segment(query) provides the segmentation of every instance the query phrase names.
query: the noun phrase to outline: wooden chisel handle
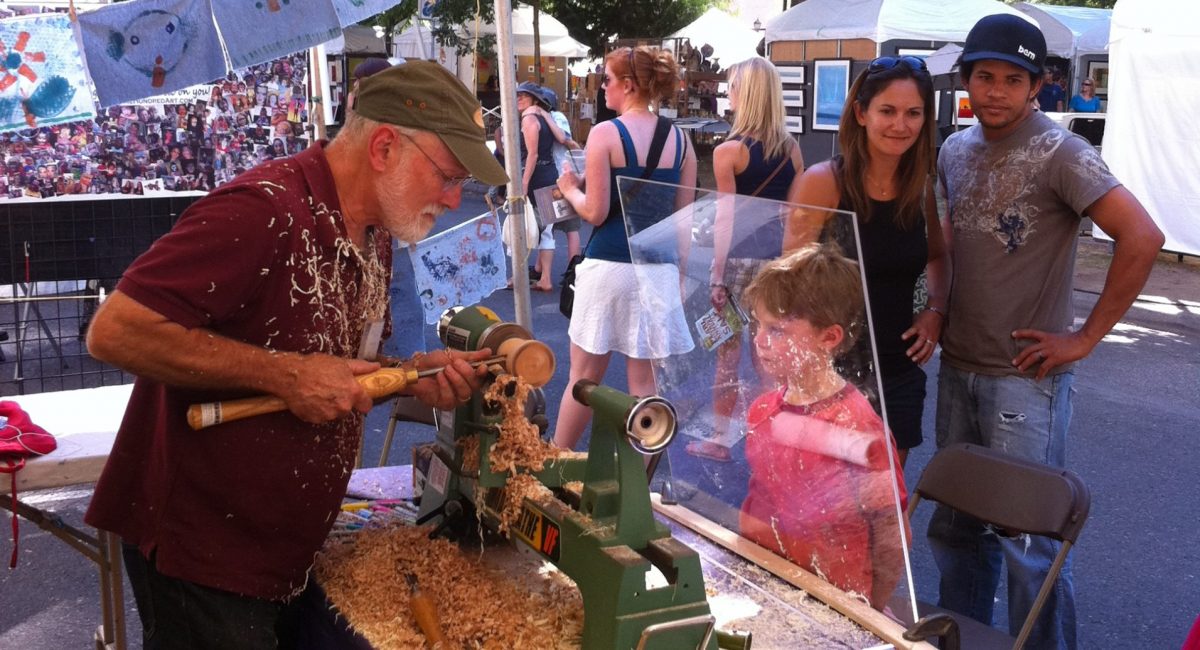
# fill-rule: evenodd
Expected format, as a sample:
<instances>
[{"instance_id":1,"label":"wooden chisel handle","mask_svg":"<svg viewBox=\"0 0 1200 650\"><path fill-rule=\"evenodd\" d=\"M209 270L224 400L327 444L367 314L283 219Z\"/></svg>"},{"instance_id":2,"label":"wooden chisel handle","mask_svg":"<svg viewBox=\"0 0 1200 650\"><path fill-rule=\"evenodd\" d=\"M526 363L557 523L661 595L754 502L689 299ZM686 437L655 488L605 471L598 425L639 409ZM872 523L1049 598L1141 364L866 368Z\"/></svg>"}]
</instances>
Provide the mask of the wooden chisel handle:
<instances>
[{"instance_id":1,"label":"wooden chisel handle","mask_svg":"<svg viewBox=\"0 0 1200 650\"><path fill-rule=\"evenodd\" d=\"M260 415L287 410L287 406L283 399L273 396L266 395L241 399L190 405L187 417L190 428L197 430L218 424ZM356 379L372 399L383 397L402 390L407 386L418 380L418 371L399 368L384 368L371 373L357 376Z\"/></svg>"},{"instance_id":2,"label":"wooden chisel handle","mask_svg":"<svg viewBox=\"0 0 1200 650\"><path fill-rule=\"evenodd\" d=\"M419 627L426 638L431 649L446 648L446 640L441 628L437 613L436 605L431 598L423 593L419 592L411 595L410 600L410 605Z\"/></svg>"}]
</instances>

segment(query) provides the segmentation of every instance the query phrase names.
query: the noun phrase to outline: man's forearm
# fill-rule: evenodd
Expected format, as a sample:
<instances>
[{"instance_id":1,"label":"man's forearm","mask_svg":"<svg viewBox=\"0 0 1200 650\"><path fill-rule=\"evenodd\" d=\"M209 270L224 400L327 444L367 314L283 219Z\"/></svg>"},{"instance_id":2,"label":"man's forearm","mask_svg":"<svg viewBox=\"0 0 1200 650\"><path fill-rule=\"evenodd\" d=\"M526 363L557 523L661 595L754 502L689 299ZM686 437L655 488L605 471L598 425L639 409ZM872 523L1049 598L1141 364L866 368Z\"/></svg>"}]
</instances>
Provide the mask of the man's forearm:
<instances>
[{"instance_id":1,"label":"man's forearm","mask_svg":"<svg viewBox=\"0 0 1200 650\"><path fill-rule=\"evenodd\" d=\"M99 312L88 333L88 349L94 357L137 375L173 386L201 389L240 389L279 394L285 391L286 383L296 381L298 354L272 351L230 339L203 328L188 329L169 320L116 291Z\"/></svg>"}]
</instances>

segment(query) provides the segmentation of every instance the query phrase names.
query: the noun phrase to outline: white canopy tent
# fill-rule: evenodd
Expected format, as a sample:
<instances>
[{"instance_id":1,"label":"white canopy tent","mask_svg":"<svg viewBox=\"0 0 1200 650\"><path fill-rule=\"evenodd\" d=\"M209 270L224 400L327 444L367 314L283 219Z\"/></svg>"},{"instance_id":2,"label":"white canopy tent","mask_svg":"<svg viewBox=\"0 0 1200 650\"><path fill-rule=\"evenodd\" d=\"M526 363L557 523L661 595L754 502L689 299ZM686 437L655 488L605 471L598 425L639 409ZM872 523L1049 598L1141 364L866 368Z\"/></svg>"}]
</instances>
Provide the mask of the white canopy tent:
<instances>
[{"instance_id":1,"label":"white canopy tent","mask_svg":"<svg viewBox=\"0 0 1200 650\"><path fill-rule=\"evenodd\" d=\"M742 23L727 13L714 7L705 12L702 16L692 23L669 36L674 38L683 37L689 39L693 47L699 47L705 44L712 45L714 52L713 56L719 59L722 67L726 68L735 63L757 56L757 46L762 37L760 33Z\"/></svg>"},{"instance_id":2,"label":"white canopy tent","mask_svg":"<svg viewBox=\"0 0 1200 650\"><path fill-rule=\"evenodd\" d=\"M1200 256L1200 133L1188 108L1200 105L1200 72L1195 65L1200 58L1200 4L1192 0L1119 0L1113 10L1109 51L1109 104L1102 154L1114 175L1139 199L1166 236L1166 250Z\"/></svg>"},{"instance_id":3,"label":"white canopy tent","mask_svg":"<svg viewBox=\"0 0 1200 650\"><path fill-rule=\"evenodd\" d=\"M565 25L544 11L539 13L539 32L542 57L568 57L572 58L589 56L590 48L572 38ZM533 8L528 5L516 5L511 15L513 51L517 55L532 56L534 52ZM496 26L491 24L482 24L479 29L479 35L496 34ZM462 34L468 36L474 33L474 24L463 25Z\"/></svg>"},{"instance_id":4,"label":"white canopy tent","mask_svg":"<svg viewBox=\"0 0 1200 650\"><path fill-rule=\"evenodd\" d=\"M375 29L359 25L350 25L342 29L342 35L325 44L327 56L346 54L387 56L384 39L376 35Z\"/></svg>"},{"instance_id":5,"label":"white canopy tent","mask_svg":"<svg viewBox=\"0 0 1200 650\"><path fill-rule=\"evenodd\" d=\"M898 39L934 41L963 41L972 26L982 17L993 14L1006 13L1021 16L1032 22L1031 18L996 0L901 0L807 0L771 20L766 27L766 42L787 41L867 39L878 43Z\"/></svg>"},{"instance_id":6,"label":"white canopy tent","mask_svg":"<svg viewBox=\"0 0 1200 650\"><path fill-rule=\"evenodd\" d=\"M431 28L425 21L415 20L403 31L393 36L393 52L395 56L409 59L438 60L444 56L448 62L457 58L455 48L443 48L434 40Z\"/></svg>"},{"instance_id":7,"label":"white canopy tent","mask_svg":"<svg viewBox=\"0 0 1200 650\"><path fill-rule=\"evenodd\" d=\"M1022 2L1013 6L1018 10L1028 15L1038 23L1047 40L1047 50L1049 54L1071 59L1088 54L1101 54L1107 52L1110 23L1112 10L1095 8L1048 5Z\"/></svg>"}]
</instances>

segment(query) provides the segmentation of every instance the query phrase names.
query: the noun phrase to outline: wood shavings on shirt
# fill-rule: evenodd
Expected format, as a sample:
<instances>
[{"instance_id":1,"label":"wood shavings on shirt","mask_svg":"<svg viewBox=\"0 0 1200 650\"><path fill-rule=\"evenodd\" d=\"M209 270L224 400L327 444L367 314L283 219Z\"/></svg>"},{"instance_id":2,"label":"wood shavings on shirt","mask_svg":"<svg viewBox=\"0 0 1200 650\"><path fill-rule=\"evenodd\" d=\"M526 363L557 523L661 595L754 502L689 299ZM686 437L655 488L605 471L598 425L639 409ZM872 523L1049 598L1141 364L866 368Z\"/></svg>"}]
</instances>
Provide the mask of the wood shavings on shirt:
<instances>
[{"instance_id":1,"label":"wood shavings on shirt","mask_svg":"<svg viewBox=\"0 0 1200 650\"><path fill-rule=\"evenodd\" d=\"M506 546L487 550L482 558L465 554L455 545L444 539L428 540L429 527L390 526L364 529L356 534L334 537L317 557L315 573L327 595L354 630L361 634L378 650L407 650L424 647L424 639L412 615L405 573L416 575L421 591L435 601L441 625L452 648L493 649L530 648L571 649L580 647L583 613L579 590L560 572L551 570Z\"/></svg>"}]
</instances>

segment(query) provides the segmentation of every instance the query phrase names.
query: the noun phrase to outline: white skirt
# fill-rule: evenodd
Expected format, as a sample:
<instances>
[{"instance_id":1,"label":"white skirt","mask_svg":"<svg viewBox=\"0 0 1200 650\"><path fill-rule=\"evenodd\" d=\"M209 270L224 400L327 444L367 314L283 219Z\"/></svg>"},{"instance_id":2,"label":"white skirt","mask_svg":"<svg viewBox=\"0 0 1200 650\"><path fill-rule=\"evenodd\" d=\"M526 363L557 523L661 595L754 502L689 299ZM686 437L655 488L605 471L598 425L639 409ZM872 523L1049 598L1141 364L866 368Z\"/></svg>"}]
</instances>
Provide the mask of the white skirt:
<instances>
[{"instance_id":1,"label":"white skirt","mask_svg":"<svg viewBox=\"0 0 1200 650\"><path fill-rule=\"evenodd\" d=\"M681 303L679 271L674 264L633 264L587 258L576 267L574 306L569 328L569 335L572 342L591 354L604 354L615 351L636 359L660 359L692 351L694 345Z\"/></svg>"}]
</instances>

